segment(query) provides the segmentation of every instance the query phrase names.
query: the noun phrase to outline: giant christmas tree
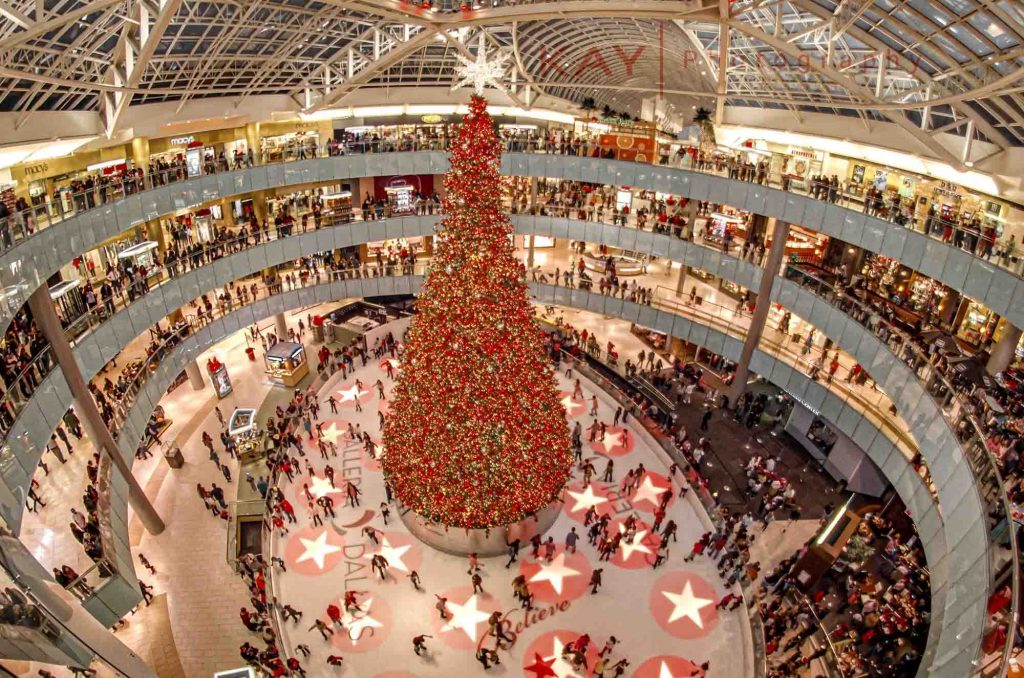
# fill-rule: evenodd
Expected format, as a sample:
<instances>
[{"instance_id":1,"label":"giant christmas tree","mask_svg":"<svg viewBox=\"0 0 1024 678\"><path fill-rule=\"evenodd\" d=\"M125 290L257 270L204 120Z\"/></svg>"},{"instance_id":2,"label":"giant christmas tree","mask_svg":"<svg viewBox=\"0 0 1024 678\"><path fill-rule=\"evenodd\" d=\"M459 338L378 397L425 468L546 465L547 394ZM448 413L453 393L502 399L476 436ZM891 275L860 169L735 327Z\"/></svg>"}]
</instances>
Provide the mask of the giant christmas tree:
<instances>
[{"instance_id":1,"label":"giant christmas tree","mask_svg":"<svg viewBox=\"0 0 1024 678\"><path fill-rule=\"evenodd\" d=\"M527 293L523 266L514 258L510 223L501 208L499 177L500 144L482 98L474 96L451 153L451 168L445 179L444 218L438 228L434 256L417 304L418 314L411 322L400 375L384 431L384 472L397 497L420 516L450 526L482 528L510 525L549 505L560 493L569 476L572 460L567 423Z\"/></svg>"}]
</instances>

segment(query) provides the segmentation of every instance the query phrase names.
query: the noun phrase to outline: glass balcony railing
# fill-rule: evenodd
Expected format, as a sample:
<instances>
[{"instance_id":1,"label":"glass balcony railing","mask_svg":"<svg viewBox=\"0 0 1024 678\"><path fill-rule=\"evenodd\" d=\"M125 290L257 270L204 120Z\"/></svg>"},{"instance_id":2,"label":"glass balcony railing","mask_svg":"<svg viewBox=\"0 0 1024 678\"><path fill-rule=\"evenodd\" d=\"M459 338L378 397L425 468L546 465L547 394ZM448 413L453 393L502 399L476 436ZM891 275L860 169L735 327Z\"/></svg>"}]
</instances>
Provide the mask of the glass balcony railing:
<instances>
[{"instance_id":1,"label":"glass balcony railing","mask_svg":"<svg viewBox=\"0 0 1024 678\"><path fill-rule=\"evenodd\" d=\"M418 151L447 151L448 138L420 138L406 137L377 139L340 143L332 142L323 146L298 146L286 148L282 157L271 158L244 155L236 158L219 158L203 163L202 174L190 176L184 163L163 170L146 172L137 168L119 177L94 176L92 188L76 191L65 190L45 197L43 202L0 217L0 253L37 232L84 212L114 203L144 191L181 182L196 177L243 170L254 166L296 162L319 157ZM945 220L938 216L918 217L911 213L907 201L891 198L881 204L867 204L861 210L870 215L924 234L971 253L1018 275L1024 275L1024 254L1021 244L1010 238L997 239L991 230L956 221ZM688 154L676 155L655 154L654 164L721 176L791 191L795 188L786 176L775 173L760 175L734 158L717 155L711 160L692 162ZM609 158L607 149L585 141L566 141L561 143L527 138L511 138L504 141L507 152L568 155L582 157ZM854 206L855 194L831 191L810 181L804 192L808 197L835 204Z\"/></svg>"},{"instance_id":2,"label":"glass balcony railing","mask_svg":"<svg viewBox=\"0 0 1024 678\"><path fill-rule=\"evenodd\" d=\"M986 502L993 529L990 535L990 562L996 575L992 591L1009 583L1014 593L1007 614L1010 628L1015 628L1019 615L1020 555L1016 528L1012 523L1011 513L1012 505L1007 495L1008 484L1002 475L1000 463L989 450L984 426L974 413L975 405L970 402L966 384L957 381L951 373L943 373L923 345L919 337L914 337L884 318L878 310L853 296L844 289L836 287L795 266L786 266L784 276L834 306L859 323L877 337L913 371L941 412L964 450L981 497ZM1014 644L1012 636L998 652L991 653L980 662L984 666L1008 666Z\"/></svg>"}]
</instances>

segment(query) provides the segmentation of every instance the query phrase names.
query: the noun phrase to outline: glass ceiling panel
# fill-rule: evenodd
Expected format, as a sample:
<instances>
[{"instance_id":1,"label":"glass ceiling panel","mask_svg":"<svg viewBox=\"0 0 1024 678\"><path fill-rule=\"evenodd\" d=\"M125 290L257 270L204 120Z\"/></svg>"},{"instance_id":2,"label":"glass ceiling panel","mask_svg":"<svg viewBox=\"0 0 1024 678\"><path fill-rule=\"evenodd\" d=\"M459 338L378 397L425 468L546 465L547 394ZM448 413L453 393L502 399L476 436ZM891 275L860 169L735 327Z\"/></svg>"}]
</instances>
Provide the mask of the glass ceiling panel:
<instances>
[{"instance_id":1,"label":"glass ceiling panel","mask_svg":"<svg viewBox=\"0 0 1024 678\"><path fill-rule=\"evenodd\" d=\"M959 63L969 60L965 52L942 34L937 34L932 37L933 41L941 47L944 53L954 58Z\"/></svg>"},{"instance_id":2,"label":"glass ceiling panel","mask_svg":"<svg viewBox=\"0 0 1024 678\"><path fill-rule=\"evenodd\" d=\"M939 4L930 0L910 0L908 5L935 22L938 26L947 26L953 19L946 10Z\"/></svg>"},{"instance_id":3,"label":"glass ceiling panel","mask_svg":"<svg viewBox=\"0 0 1024 678\"><path fill-rule=\"evenodd\" d=\"M976 8L976 5L970 0L941 0L943 4L953 11L959 16L963 16L967 14L972 10Z\"/></svg>"},{"instance_id":4,"label":"glass ceiling panel","mask_svg":"<svg viewBox=\"0 0 1024 678\"><path fill-rule=\"evenodd\" d=\"M1019 44L1018 40L989 14L985 12L978 12L968 18L969 23L992 40L999 48L1003 49L1011 47Z\"/></svg>"},{"instance_id":5,"label":"glass ceiling panel","mask_svg":"<svg viewBox=\"0 0 1024 678\"><path fill-rule=\"evenodd\" d=\"M954 25L948 30L960 40L960 42L977 55L982 56L992 53L993 50L966 28L960 25Z\"/></svg>"}]
</instances>

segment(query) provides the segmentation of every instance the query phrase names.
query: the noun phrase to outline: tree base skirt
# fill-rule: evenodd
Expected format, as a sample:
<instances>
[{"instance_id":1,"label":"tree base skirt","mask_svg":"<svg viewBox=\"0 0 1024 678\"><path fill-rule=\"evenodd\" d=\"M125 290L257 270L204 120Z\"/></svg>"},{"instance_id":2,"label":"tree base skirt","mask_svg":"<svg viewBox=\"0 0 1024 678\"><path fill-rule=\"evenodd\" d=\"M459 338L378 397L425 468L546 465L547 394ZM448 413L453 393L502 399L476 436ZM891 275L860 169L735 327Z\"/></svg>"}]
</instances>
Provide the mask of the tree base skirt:
<instances>
[{"instance_id":1,"label":"tree base skirt","mask_svg":"<svg viewBox=\"0 0 1024 678\"><path fill-rule=\"evenodd\" d=\"M508 543L518 538L524 548L528 548L530 538L537 534L543 535L557 521L563 503L556 500L532 516L513 524L486 529L469 529L458 527L446 527L441 524L428 521L418 514L404 506L400 507L398 512L402 521L412 534L425 544L437 550L453 555L466 556L474 552L480 557L493 557L507 554Z\"/></svg>"}]
</instances>

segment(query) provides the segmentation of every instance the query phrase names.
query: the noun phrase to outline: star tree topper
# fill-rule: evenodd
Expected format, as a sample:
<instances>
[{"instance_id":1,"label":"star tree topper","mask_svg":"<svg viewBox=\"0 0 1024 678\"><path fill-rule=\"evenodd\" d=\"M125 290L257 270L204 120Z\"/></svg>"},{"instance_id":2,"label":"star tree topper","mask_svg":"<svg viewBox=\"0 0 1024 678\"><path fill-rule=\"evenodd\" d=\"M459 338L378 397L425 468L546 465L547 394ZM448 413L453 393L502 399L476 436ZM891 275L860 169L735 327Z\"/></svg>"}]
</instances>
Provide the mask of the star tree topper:
<instances>
[{"instance_id":1,"label":"star tree topper","mask_svg":"<svg viewBox=\"0 0 1024 678\"><path fill-rule=\"evenodd\" d=\"M499 50L492 61L487 59L485 40L485 36L481 31L475 61L460 54L455 55L463 66L457 66L455 70L460 80L452 87L455 89L472 84L477 95L482 95L486 85L491 84L498 88L505 74L506 68L505 64L510 55Z\"/></svg>"}]
</instances>

